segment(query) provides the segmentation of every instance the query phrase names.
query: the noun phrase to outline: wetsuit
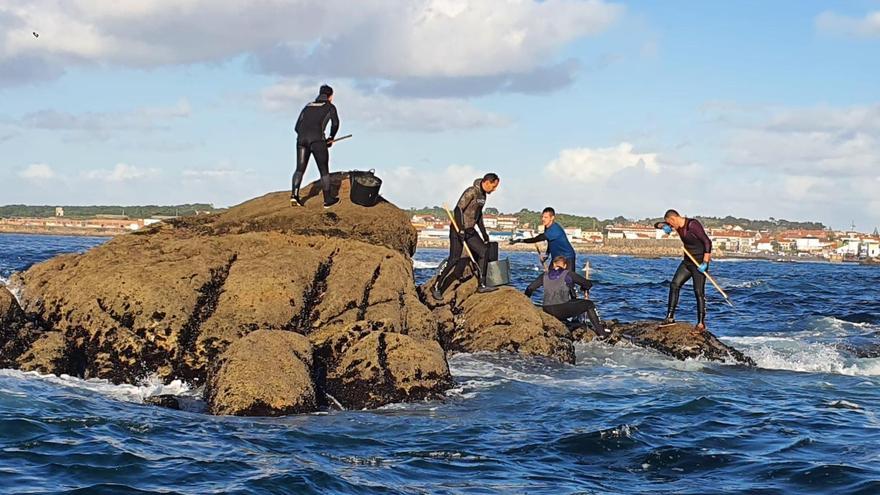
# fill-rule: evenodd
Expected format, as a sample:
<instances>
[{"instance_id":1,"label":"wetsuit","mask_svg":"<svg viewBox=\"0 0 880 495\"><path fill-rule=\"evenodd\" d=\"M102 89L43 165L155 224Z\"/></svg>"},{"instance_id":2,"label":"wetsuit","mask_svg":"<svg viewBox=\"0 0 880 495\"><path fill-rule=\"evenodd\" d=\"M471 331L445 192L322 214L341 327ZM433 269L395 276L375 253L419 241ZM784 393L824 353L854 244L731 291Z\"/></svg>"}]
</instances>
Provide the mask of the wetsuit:
<instances>
[{"instance_id":1,"label":"wetsuit","mask_svg":"<svg viewBox=\"0 0 880 495\"><path fill-rule=\"evenodd\" d=\"M554 259L558 256L563 256L567 259L569 269L576 270L576 254L566 235L564 230L557 222L553 222L544 232L534 237L522 240L523 243L535 243L544 241L548 241L547 252L550 260Z\"/></svg>"},{"instance_id":2,"label":"wetsuit","mask_svg":"<svg viewBox=\"0 0 880 495\"><path fill-rule=\"evenodd\" d=\"M329 100L328 96L321 94L315 101L308 104L304 107L300 114L295 127L297 135L297 167L292 179L292 196L298 198L300 187L310 156L314 155L320 174L324 200L326 205L332 197L329 170L329 162L328 139L324 134L327 124L331 122L330 140L334 139L339 129L339 120L336 108Z\"/></svg>"},{"instance_id":3,"label":"wetsuit","mask_svg":"<svg viewBox=\"0 0 880 495\"><path fill-rule=\"evenodd\" d=\"M470 260L466 255L462 256L463 252L463 243L467 243L468 247L478 263L480 285L484 287L486 270L488 262L488 235L483 220L483 208L485 204L487 195L482 188L482 179L476 179L473 184L464 191L456 205L454 213L456 223L464 232L460 235L450 223L450 253L445 266L437 280L437 287L442 294L456 280L460 279ZM482 239L476 232L477 227L483 235Z\"/></svg>"},{"instance_id":4,"label":"wetsuit","mask_svg":"<svg viewBox=\"0 0 880 495\"><path fill-rule=\"evenodd\" d=\"M674 319L674 315L679 299L680 289L689 279L693 277L693 286L697 304L698 324L705 324L706 310L705 290L706 276L698 270L698 266L684 254L684 258L675 273L670 284L667 315L668 320ZM676 229L686 249L696 260L702 261L705 253L711 253L712 243L700 222L694 219L685 219L685 225L680 229Z\"/></svg>"},{"instance_id":5,"label":"wetsuit","mask_svg":"<svg viewBox=\"0 0 880 495\"><path fill-rule=\"evenodd\" d=\"M588 299L576 299L572 297L572 290L575 285L580 286L586 294L592 286L592 282L574 272L567 269L552 269L538 277L525 289L525 295L531 297L532 293L540 287L544 286L544 295L542 305L544 312L549 314L564 322L568 318L579 316L586 313L597 335L604 335L605 331L601 324L594 302Z\"/></svg>"}]
</instances>

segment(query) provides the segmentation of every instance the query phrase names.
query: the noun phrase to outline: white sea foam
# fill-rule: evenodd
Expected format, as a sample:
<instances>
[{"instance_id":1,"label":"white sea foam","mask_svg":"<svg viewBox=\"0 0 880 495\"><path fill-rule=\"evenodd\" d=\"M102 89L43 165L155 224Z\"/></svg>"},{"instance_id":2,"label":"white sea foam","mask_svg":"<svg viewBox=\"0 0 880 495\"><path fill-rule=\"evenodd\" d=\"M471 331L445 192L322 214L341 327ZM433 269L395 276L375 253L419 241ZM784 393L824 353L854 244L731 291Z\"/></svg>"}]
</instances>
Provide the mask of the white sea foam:
<instances>
[{"instance_id":1,"label":"white sea foam","mask_svg":"<svg viewBox=\"0 0 880 495\"><path fill-rule=\"evenodd\" d=\"M413 260L413 269L435 269L440 265L440 260L435 262L431 261Z\"/></svg>"},{"instance_id":2,"label":"white sea foam","mask_svg":"<svg viewBox=\"0 0 880 495\"><path fill-rule=\"evenodd\" d=\"M168 384L164 384L155 376L148 378L138 385L122 384L116 385L106 380L100 379L82 379L65 375L46 375L35 372L26 372L4 369L0 371L0 376L6 376L29 380L39 380L54 384L72 388L94 392L114 399L128 402L143 403L147 397L162 395L171 395L195 398L199 396L199 391L191 388L188 384L175 380Z\"/></svg>"},{"instance_id":3,"label":"white sea foam","mask_svg":"<svg viewBox=\"0 0 880 495\"><path fill-rule=\"evenodd\" d=\"M847 355L832 345L818 342L808 342L795 337L771 336L757 336L755 337L729 337L724 340L738 348L753 359L759 367L768 369L818 373L829 373L856 376L880 376L880 358L856 358Z\"/></svg>"},{"instance_id":4,"label":"white sea foam","mask_svg":"<svg viewBox=\"0 0 880 495\"><path fill-rule=\"evenodd\" d=\"M5 286L15 298L20 305L22 304L21 297L21 288L14 285L10 285L10 279L6 277L0 276L0 286Z\"/></svg>"},{"instance_id":5,"label":"white sea foam","mask_svg":"<svg viewBox=\"0 0 880 495\"><path fill-rule=\"evenodd\" d=\"M752 288L757 287L763 285L767 283L767 281L762 279L757 279L755 280L749 280L740 282L732 283L724 283L723 279L718 281L721 283L723 283L726 288Z\"/></svg>"}]
</instances>

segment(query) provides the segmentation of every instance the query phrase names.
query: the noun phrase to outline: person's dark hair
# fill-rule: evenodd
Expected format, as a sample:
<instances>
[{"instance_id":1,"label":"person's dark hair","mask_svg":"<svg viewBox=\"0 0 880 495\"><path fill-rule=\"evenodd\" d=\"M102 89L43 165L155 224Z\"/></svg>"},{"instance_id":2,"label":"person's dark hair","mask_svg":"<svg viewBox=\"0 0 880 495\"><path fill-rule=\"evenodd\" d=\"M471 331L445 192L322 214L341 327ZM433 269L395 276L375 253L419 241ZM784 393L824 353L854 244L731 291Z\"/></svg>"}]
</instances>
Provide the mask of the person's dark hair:
<instances>
[{"instance_id":1,"label":"person's dark hair","mask_svg":"<svg viewBox=\"0 0 880 495\"><path fill-rule=\"evenodd\" d=\"M319 95L324 95L329 96L333 95L333 90L330 86L325 84L320 87L319 91Z\"/></svg>"},{"instance_id":2,"label":"person's dark hair","mask_svg":"<svg viewBox=\"0 0 880 495\"><path fill-rule=\"evenodd\" d=\"M493 173L486 173L482 179L483 182L495 182L500 180L499 176L497 174Z\"/></svg>"},{"instance_id":3,"label":"person's dark hair","mask_svg":"<svg viewBox=\"0 0 880 495\"><path fill-rule=\"evenodd\" d=\"M545 213L549 213L554 216L556 215L555 209L551 207L547 207L543 209L542 214Z\"/></svg>"},{"instance_id":4,"label":"person's dark hair","mask_svg":"<svg viewBox=\"0 0 880 495\"><path fill-rule=\"evenodd\" d=\"M665 213L663 218L666 219L672 217L679 217L681 216L677 211L673 209L668 209Z\"/></svg>"}]
</instances>

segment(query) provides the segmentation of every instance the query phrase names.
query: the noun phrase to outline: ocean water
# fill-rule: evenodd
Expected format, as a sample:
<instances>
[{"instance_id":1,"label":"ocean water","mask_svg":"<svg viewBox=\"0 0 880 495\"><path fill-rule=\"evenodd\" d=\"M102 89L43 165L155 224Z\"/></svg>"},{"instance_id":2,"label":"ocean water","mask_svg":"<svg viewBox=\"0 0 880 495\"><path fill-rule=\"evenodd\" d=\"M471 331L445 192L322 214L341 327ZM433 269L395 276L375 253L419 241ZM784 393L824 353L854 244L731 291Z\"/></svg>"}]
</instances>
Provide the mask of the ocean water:
<instances>
[{"instance_id":1,"label":"ocean water","mask_svg":"<svg viewBox=\"0 0 880 495\"><path fill-rule=\"evenodd\" d=\"M880 493L880 359L871 356L880 354L880 268L847 265L719 261L712 270L737 305L729 309L710 287L709 329L757 360L756 369L698 361L677 361L647 350L600 344L578 345L576 366L494 354L458 355L449 360L457 384L444 401L393 405L374 411L348 411L273 418L210 417L196 412L166 410L141 404L146 395L173 393L191 397L193 411L198 408L198 392L181 383L161 384L154 380L137 385L114 386L105 382L0 370L0 493L333 493L374 494L605 493ZM604 318L626 320L663 317L668 281L678 260L591 256L593 296ZM61 252L83 250L100 243L100 239L0 235L0 278ZM516 285L521 288L540 273L534 253L509 253ZM424 249L414 257L417 280L430 278L444 252ZM693 318L694 300L687 285L683 290L679 319Z\"/></svg>"}]
</instances>

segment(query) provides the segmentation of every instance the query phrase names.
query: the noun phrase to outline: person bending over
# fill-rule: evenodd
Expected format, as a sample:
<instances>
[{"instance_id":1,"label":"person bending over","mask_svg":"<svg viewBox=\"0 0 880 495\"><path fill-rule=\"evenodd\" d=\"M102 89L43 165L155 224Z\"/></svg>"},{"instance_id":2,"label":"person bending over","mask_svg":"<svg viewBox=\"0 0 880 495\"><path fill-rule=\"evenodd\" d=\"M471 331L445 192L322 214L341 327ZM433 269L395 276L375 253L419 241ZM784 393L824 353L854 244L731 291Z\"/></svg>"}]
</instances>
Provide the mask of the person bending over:
<instances>
[{"instance_id":1,"label":"person bending over","mask_svg":"<svg viewBox=\"0 0 880 495\"><path fill-rule=\"evenodd\" d=\"M693 278L693 288L697 305L697 323L695 329L703 331L706 327L706 301L705 294L706 274L711 260L712 242L706 233L701 223L695 219L682 217L676 210L670 209L664 214L664 222L658 222L654 227L662 229L669 235L676 230L685 248L696 260L701 261L699 265L695 264L687 255L683 255L683 259L676 271L670 284L667 309L667 314L662 325L671 325L675 323L675 314L681 288L689 279Z\"/></svg>"},{"instance_id":2,"label":"person bending over","mask_svg":"<svg viewBox=\"0 0 880 495\"><path fill-rule=\"evenodd\" d=\"M455 224L450 223L450 253L445 265L432 290L433 297L438 300L442 300L444 292L454 281L460 279L470 260L467 255L462 256L464 243L476 259L479 284L478 292L489 292L497 288L485 287L485 279L488 260L488 247L489 237L483 221L483 209L488 195L495 191L501 182L497 174L488 173L481 179L476 179L473 184L463 192L454 209ZM478 227L483 238L477 232Z\"/></svg>"},{"instance_id":3,"label":"person bending over","mask_svg":"<svg viewBox=\"0 0 880 495\"><path fill-rule=\"evenodd\" d=\"M594 302L588 299L576 299L572 297L572 290L574 285L580 286L588 298L592 282L568 269L568 262L564 256L557 256L552 260L550 270L539 276L525 289L525 295L530 297L534 291L543 286L544 292L542 310L564 322L570 318L586 314L597 336L601 338L606 338L612 333L601 324Z\"/></svg>"},{"instance_id":4,"label":"person bending over","mask_svg":"<svg viewBox=\"0 0 880 495\"><path fill-rule=\"evenodd\" d=\"M333 103L333 90L330 86L322 85L319 90L319 96L312 102L307 104L301 112L295 126L297 142L296 169L292 177L291 206L304 206L299 194L301 184L310 156L314 156L319 170L325 209L339 202L339 198L332 196L329 169L329 149L332 145L339 128L339 118L336 108ZM330 136L325 138L324 132L329 121L331 123Z\"/></svg>"},{"instance_id":5,"label":"person bending over","mask_svg":"<svg viewBox=\"0 0 880 495\"><path fill-rule=\"evenodd\" d=\"M541 220L544 227L544 232L534 237L523 239L510 239L509 244L524 243L534 243L547 241L547 253L542 256L542 261L548 258L553 259L559 256L565 257L568 261L568 265L572 271L576 270L576 254L562 226L556 222L556 216L554 208L550 207L546 207L542 212Z\"/></svg>"}]
</instances>

